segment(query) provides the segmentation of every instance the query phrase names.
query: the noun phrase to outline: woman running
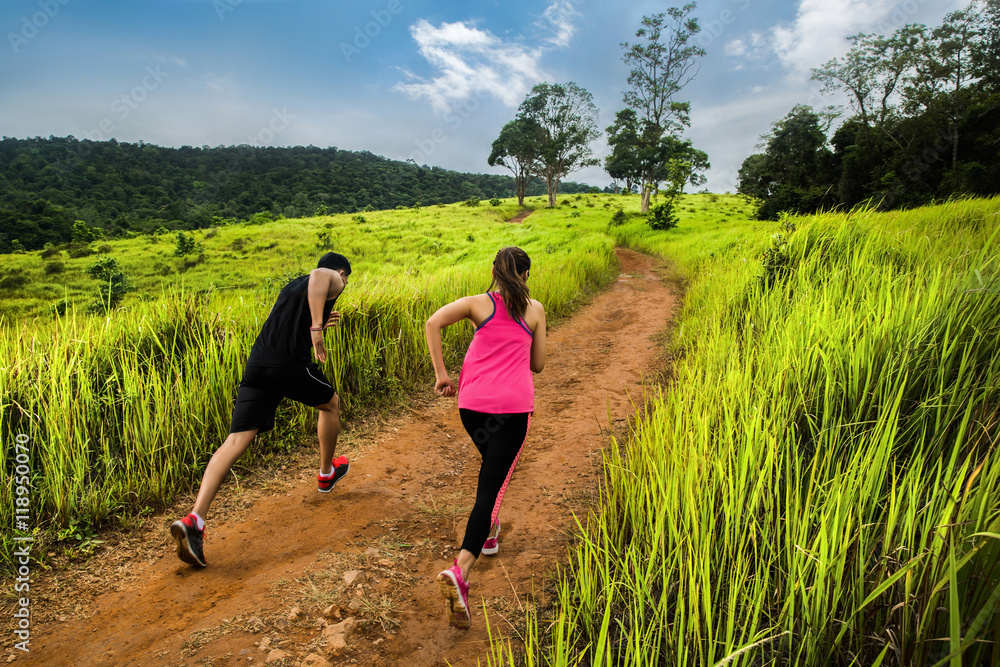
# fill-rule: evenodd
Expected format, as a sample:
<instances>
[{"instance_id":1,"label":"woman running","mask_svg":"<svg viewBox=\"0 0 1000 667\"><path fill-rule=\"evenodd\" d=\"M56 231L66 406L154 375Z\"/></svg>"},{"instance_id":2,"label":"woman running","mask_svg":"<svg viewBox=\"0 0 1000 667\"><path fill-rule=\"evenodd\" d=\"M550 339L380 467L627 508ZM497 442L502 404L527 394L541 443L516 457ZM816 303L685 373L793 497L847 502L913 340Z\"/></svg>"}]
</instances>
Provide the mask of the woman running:
<instances>
[{"instance_id":1,"label":"woman running","mask_svg":"<svg viewBox=\"0 0 1000 667\"><path fill-rule=\"evenodd\" d=\"M534 407L534 390L532 372L541 372L545 366L546 343L546 322L544 308L539 302L530 298L527 283L531 261L524 251L515 247L505 247L499 251L493 263L491 289L496 286L499 291L462 298L439 309L426 323L425 333L436 376L435 391L442 396L454 396L456 391L443 362L441 330L467 318L477 327L461 371L458 390L458 406L463 424L482 456L475 504L469 517L461 550L453 566L437 575L442 592L447 600L451 625L464 629L471 627L471 614L468 602L468 575L480 554L497 554L500 526L498 515L501 503L525 441Z\"/></svg>"}]
</instances>

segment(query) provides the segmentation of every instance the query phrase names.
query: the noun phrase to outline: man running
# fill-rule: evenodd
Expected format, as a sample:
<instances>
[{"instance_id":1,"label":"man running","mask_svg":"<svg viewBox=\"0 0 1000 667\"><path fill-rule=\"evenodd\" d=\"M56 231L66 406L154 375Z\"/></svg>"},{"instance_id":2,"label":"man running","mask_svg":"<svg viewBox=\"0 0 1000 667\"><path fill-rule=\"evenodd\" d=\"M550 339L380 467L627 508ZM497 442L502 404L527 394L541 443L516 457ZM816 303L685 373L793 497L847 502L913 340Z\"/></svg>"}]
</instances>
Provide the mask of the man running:
<instances>
[{"instance_id":1,"label":"man running","mask_svg":"<svg viewBox=\"0 0 1000 667\"><path fill-rule=\"evenodd\" d=\"M197 567L205 567L207 563L203 554L204 520L214 497L227 473L252 442L256 434L273 429L276 409L283 397L317 408L320 457L319 492L329 493L350 468L347 456L334 457L339 430L339 400L334 388L311 359L310 349L321 364L327 359L323 336L324 328L338 325L340 314L332 308L347 284L351 269L349 261L342 255L330 252L321 258L316 269L289 282L281 291L250 352L239 388L233 413L229 436L212 457L206 468L192 513L170 525L180 560Z\"/></svg>"}]
</instances>

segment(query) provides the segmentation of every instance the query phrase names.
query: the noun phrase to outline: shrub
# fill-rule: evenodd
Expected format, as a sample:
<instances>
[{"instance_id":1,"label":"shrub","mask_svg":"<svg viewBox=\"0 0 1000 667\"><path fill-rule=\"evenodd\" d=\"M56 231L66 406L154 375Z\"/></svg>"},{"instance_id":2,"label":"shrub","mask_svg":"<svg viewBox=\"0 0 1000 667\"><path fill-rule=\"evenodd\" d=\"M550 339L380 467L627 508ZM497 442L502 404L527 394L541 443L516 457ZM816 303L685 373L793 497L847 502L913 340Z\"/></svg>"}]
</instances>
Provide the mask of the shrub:
<instances>
[{"instance_id":1,"label":"shrub","mask_svg":"<svg viewBox=\"0 0 1000 667\"><path fill-rule=\"evenodd\" d=\"M279 219L279 217L274 215L271 211L262 211L252 215L247 221L247 224L256 225L272 222Z\"/></svg>"},{"instance_id":2,"label":"shrub","mask_svg":"<svg viewBox=\"0 0 1000 667\"><path fill-rule=\"evenodd\" d=\"M356 215L352 216L352 220L360 224L362 224L366 222L366 217L360 214L354 214Z\"/></svg>"},{"instance_id":3,"label":"shrub","mask_svg":"<svg viewBox=\"0 0 1000 667\"><path fill-rule=\"evenodd\" d=\"M97 232L84 221L78 220L74 222L72 229L72 243L88 244L97 239Z\"/></svg>"},{"instance_id":4,"label":"shrub","mask_svg":"<svg viewBox=\"0 0 1000 667\"><path fill-rule=\"evenodd\" d=\"M153 236L159 236L163 235L168 234L170 230L165 227L161 225L153 232Z\"/></svg>"},{"instance_id":5,"label":"shrub","mask_svg":"<svg viewBox=\"0 0 1000 667\"><path fill-rule=\"evenodd\" d=\"M570 205L571 202L567 199L565 199L560 202L559 201L559 205Z\"/></svg>"},{"instance_id":6,"label":"shrub","mask_svg":"<svg viewBox=\"0 0 1000 667\"><path fill-rule=\"evenodd\" d=\"M176 238L176 244L174 252L174 256L182 257L191 254L197 253L201 251L201 245L194 239L193 235L186 234L182 231L178 231Z\"/></svg>"},{"instance_id":7,"label":"shrub","mask_svg":"<svg viewBox=\"0 0 1000 667\"><path fill-rule=\"evenodd\" d=\"M11 248L11 252L15 254L22 254L26 251L22 243L19 239L13 239L10 243Z\"/></svg>"},{"instance_id":8,"label":"shrub","mask_svg":"<svg viewBox=\"0 0 1000 667\"><path fill-rule=\"evenodd\" d=\"M622 208L618 208L616 212L613 215L610 221L610 226L619 226L623 224L627 221L627 216L624 212Z\"/></svg>"},{"instance_id":9,"label":"shrub","mask_svg":"<svg viewBox=\"0 0 1000 667\"><path fill-rule=\"evenodd\" d=\"M315 216L326 216L328 213L328 207L324 204L321 203L317 208L315 212Z\"/></svg>"},{"instance_id":10,"label":"shrub","mask_svg":"<svg viewBox=\"0 0 1000 667\"><path fill-rule=\"evenodd\" d=\"M68 254L70 258L80 258L90 256L96 253L94 249L90 244L71 244L68 249Z\"/></svg>"},{"instance_id":11,"label":"shrub","mask_svg":"<svg viewBox=\"0 0 1000 667\"><path fill-rule=\"evenodd\" d=\"M42 259L48 259L61 253L61 250L55 247L51 242L47 242L44 246L40 254Z\"/></svg>"},{"instance_id":12,"label":"shrub","mask_svg":"<svg viewBox=\"0 0 1000 667\"><path fill-rule=\"evenodd\" d=\"M328 230L324 229L317 232L317 248L322 249L327 249L332 248L333 244L332 233ZM354 217L360 217L359 215Z\"/></svg>"},{"instance_id":13,"label":"shrub","mask_svg":"<svg viewBox=\"0 0 1000 667\"><path fill-rule=\"evenodd\" d=\"M575 218L580 217L581 213L577 210L575 210L571 212L570 216L571 218Z\"/></svg>"},{"instance_id":14,"label":"shrub","mask_svg":"<svg viewBox=\"0 0 1000 667\"><path fill-rule=\"evenodd\" d=\"M22 287L28 283L29 281L28 277L23 274L23 269L14 269L0 280L0 290L12 290Z\"/></svg>"},{"instance_id":15,"label":"shrub","mask_svg":"<svg viewBox=\"0 0 1000 667\"><path fill-rule=\"evenodd\" d=\"M53 313L60 316L64 315L66 311L73 303L67 298L63 298L56 302L52 307Z\"/></svg>"},{"instance_id":16,"label":"shrub","mask_svg":"<svg viewBox=\"0 0 1000 667\"><path fill-rule=\"evenodd\" d=\"M116 259L110 256L101 256L87 270L87 274L100 281L97 290L98 301L91 306L92 311L97 312L110 310L118 305L127 293L134 289L120 268Z\"/></svg>"},{"instance_id":17,"label":"shrub","mask_svg":"<svg viewBox=\"0 0 1000 667\"><path fill-rule=\"evenodd\" d=\"M371 212L375 211L375 208L370 204L369 204L364 207L363 211L366 212Z\"/></svg>"},{"instance_id":18,"label":"shrub","mask_svg":"<svg viewBox=\"0 0 1000 667\"><path fill-rule=\"evenodd\" d=\"M96 247L96 252L100 254L109 254L113 249L110 244L105 243L100 245Z\"/></svg>"},{"instance_id":19,"label":"shrub","mask_svg":"<svg viewBox=\"0 0 1000 667\"><path fill-rule=\"evenodd\" d=\"M494 197L489 200L490 205L495 207L500 206L502 202L501 202L500 198L496 197Z\"/></svg>"},{"instance_id":20,"label":"shrub","mask_svg":"<svg viewBox=\"0 0 1000 667\"><path fill-rule=\"evenodd\" d=\"M65 269L64 263L60 261L53 261L45 264L44 268L44 272L48 275L52 275L59 274L63 273Z\"/></svg>"},{"instance_id":21,"label":"shrub","mask_svg":"<svg viewBox=\"0 0 1000 667\"><path fill-rule=\"evenodd\" d=\"M463 202L462 206L475 207L479 207L481 202L480 198L476 196L472 196Z\"/></svg>"},{"instance_id":22,"label":"shrub","mask_svg":"<svg viewBox=\"0 0 1000 667\"><path fill-rule=\"evenodd\" d=\"M244 250L246 245L251 240L247 237L240 237L235 239L231 242L229 247L234 251L239 252Z\"/></svg>"},{"instance_id":23,"label":"shrub","mask_svg":"<svg viewBox=\"0 0 1000 667\"><path fill-rule=\"evenodd\" d=\"M647 221L651 229L659 231L664 231L676 227L678 220L672 200L668 199L662 203L651 207L648 214Z\"/></svg>"}]
</instances>

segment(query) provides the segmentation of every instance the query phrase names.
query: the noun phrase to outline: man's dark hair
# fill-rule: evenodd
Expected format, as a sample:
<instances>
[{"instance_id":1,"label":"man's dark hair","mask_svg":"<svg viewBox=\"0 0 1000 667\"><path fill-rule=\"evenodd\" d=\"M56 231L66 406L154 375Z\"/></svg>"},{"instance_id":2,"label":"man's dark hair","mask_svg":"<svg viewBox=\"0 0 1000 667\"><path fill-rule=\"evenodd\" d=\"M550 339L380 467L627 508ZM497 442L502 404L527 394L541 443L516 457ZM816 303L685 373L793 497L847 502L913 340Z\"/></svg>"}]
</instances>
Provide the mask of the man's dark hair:
<instances>
[{"instance_id":1,"label":"man's dark hair","mask_svg":"<svg viewBox=\"0 0 1000 667\"><path fill-rule=\"evenodd\" d=\"M324 268L337 271L343 269L349 275L351 272L350 262L345 256L338 253L330 252L323 255L318 262L317 268Z\"/></svg>"}]
</instances>

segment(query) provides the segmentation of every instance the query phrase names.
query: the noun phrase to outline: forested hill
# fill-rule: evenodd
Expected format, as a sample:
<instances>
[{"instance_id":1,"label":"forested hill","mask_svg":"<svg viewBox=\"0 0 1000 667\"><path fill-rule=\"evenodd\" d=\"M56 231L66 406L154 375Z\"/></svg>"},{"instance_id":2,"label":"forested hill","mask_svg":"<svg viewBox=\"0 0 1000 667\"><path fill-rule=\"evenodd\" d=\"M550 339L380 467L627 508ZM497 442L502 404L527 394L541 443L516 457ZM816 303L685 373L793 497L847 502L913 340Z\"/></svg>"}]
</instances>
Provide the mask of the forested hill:
<instances>
[{"instance_id":1,"label":"forested hill","mask_svg":"<svg viewBox=\"0 0 1000 667\"><path fill-rule=\"evenodd\" d=\"M391 160L370 153L313 147L196 147L166 148L144 143L97 142L57 137L21 139L5 137L0 142L0 252L7 252L19 246L29 250L70 241L73 222L80 219L112 236L158 229L193 229L211 226L222 219L245 219L262 212L291 217L358 211L370 206L376 209L455 202L475 197L483 199L514 196L512 176L463 173ZM590 186L569 182L560 185L560 192L574 193L588 190ZM544 183L535 181L528 194L544 194Z\"/></svg>"}]
</instances>

